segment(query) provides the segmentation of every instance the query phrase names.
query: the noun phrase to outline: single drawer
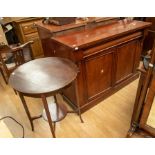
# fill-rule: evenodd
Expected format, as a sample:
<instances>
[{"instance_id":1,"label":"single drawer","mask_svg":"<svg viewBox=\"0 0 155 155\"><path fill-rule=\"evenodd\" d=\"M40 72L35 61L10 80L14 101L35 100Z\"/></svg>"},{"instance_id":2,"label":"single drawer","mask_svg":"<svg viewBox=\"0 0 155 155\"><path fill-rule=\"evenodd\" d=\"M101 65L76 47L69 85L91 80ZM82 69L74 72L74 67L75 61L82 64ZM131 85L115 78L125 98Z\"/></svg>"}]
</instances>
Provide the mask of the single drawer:
<instances>
[{"instance_id":1,"label":"single drawer","mask_svg":"<svg viewBox=\"0 0 155 155\"><path fill-rule=\"evenodd\" d=\"M21 25L23 33L25 34L29 34L32 33L37 32L37 28L35 26L35 22L28 22L30 23L25 23Z\"/></svg>"}]
</instances>

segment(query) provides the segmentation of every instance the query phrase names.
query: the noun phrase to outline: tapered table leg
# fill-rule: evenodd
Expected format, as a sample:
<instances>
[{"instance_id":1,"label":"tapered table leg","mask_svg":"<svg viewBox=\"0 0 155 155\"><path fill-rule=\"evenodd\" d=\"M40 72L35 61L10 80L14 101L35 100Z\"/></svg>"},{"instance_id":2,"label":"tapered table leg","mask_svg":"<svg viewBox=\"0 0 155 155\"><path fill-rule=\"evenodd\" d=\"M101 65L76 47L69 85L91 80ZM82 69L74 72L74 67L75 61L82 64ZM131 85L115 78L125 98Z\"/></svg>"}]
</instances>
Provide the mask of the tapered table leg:
<instances>
[{"instance_id":1,"label":"tapered table leg","mask_svg":"<svg viewBox=\"0 0 155 155\"><path fill-rule=\"evenodd\" d=\"M76 92L77 106L77 112L79 116L81 123L85 123L84 122L81 115L80 105L78 95L79 97L77 86L76 88ZM75 81L77 84L77 79Z\"/></svg>"},{"instance_id":2,"label":"tapered table leg","mask_svg":"<svg viewBox=\"0 0 155 155\"><path fill-rule=\"evenodd\" d=\"M23 94L19 92L19 96L21 100L27 115L31 125L32 131L34 131L34 129L33 120L31 116L28 108L25 100L23 95L21 95Z\"/></svg>"},{"instance_id":3,"label":"tapered table leg","mask_svg":"<svg viewBox=\"0 0 155 155\"><path fill-rule=\"evenodd\" d=\"M47 103L46 96L45 95L41 95L41 96L45 110L48 121L52 135L53 135L53 138L56 138L54 130L52 123L52 120L48 106L48 101Z\"/></svg>"}]
</instances>

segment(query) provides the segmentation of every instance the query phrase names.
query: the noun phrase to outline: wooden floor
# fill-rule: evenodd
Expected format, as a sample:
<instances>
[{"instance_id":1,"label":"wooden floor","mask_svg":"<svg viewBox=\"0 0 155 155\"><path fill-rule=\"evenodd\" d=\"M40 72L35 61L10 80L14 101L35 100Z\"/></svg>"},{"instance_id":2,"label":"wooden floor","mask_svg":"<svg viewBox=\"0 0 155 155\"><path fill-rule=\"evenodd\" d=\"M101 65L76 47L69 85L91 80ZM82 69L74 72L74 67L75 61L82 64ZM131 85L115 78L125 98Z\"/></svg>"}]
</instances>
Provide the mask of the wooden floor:
<instances>
[{"instance_id":1,"label":"wooden floor","mask_svg":"<svg viewBox=\"0 0 155 155\"><path fill-rule=\"evenodd\" d=\"M122 89L118 92L113 95L86 112L82 114L83 119L85 123L81 123L78 116L75 114L68 114L66 118L57 124L56 131L56 136L60 138L67 137L85 137L83 138L92 137L107 137L105 138L112 137L125 137L129 128L132 111L136 93L137 86L138 84L138 80L136 80L130 84ZM39 138L40 137L52 137L48 124L43 118L34 121L35 131L32 133L31 128L23 107L19 98L10 87L6 85L0 76L0 117L4 116L9 115L13 117L17 120L22 123L25 129L25 137ZM41 100L39 99L26 98L32 115L37 115L42 113L43 106ZM11 120L5 120L4 122L14 137L22 137L22 129L16 124Z\"/></svg>"}]
</instances>

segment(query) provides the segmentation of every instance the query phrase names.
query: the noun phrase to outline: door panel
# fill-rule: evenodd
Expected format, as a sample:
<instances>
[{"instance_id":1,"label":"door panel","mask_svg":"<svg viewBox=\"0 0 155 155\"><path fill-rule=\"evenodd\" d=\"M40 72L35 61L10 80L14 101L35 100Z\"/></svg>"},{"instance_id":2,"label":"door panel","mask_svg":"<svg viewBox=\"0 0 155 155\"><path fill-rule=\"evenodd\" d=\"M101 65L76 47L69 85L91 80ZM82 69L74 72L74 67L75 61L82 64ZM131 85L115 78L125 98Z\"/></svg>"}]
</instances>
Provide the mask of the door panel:
<instances>
[{"instance_id":1,"label":"door panel","mask_svg":"<svg viewBox=\"0 0 155 155\"><path fill-rule=\"evenodd\" d=\"M88 99L89 99L101 93L107 89L111 87L112 79L112 57L113 59L112 53L108 53L108 54L96 57L92 59L87 60L85 65L86 69L86 77L87 91L87 95Z\"/></svg>"},{"instance_id":2,"label":"door panel","mask_svg":"<svg viewBox=\"0 0 155 155\"><path fill-rule=\"evenodd\" d=\"M117 48L116 57L116 65L117 63L116 70L116 83L117 83L123 80L133 73L134 66L135 56L137 45L137 41L132 41Z\"/></svg>"}]
</instances>

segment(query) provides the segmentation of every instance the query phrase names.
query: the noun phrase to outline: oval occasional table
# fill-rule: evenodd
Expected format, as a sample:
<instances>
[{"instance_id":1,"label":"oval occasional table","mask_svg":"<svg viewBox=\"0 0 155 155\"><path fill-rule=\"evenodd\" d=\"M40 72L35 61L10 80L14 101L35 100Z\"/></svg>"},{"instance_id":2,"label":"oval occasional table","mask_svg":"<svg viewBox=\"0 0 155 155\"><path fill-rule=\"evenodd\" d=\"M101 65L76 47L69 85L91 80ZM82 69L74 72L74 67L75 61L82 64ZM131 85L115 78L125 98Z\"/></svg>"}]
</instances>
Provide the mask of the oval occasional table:
<instances>
[{"instance_id":1,"label":"oval occasional table","mask_svg":"<svg viewBox=\"0 0 155 155\"><path fill-rule=\"evenodd\" d=\"M67 59L55 57L48 57L46 58L42 58L30 61L30 62L24 64L19 67L13 72L12 73L9 79L9 84L17 91L22 102L27 115L29 119L31 126L33 132L34 130L33 120L40 118L43 115L32 117L31 116L28 107L24 98L24 96L34 97L41 98L43 103L48 121L52 135L55 137L55 123L61 120L66 116L68 111L67 110L66 106L63 104L59 104L57 100L56 94L61 93L63 89L70 86L71 83L75 80L78 73L78 69L76 65L74 63ZM49 109L48 103L46 98L50 96L54 96L55 101L55 105L53 105L51 111ZM77 110L74 112L77 112L80 118L81 122L83 122L81 115L80 109L78 104Z\"/></svg>"}]
</instances>

